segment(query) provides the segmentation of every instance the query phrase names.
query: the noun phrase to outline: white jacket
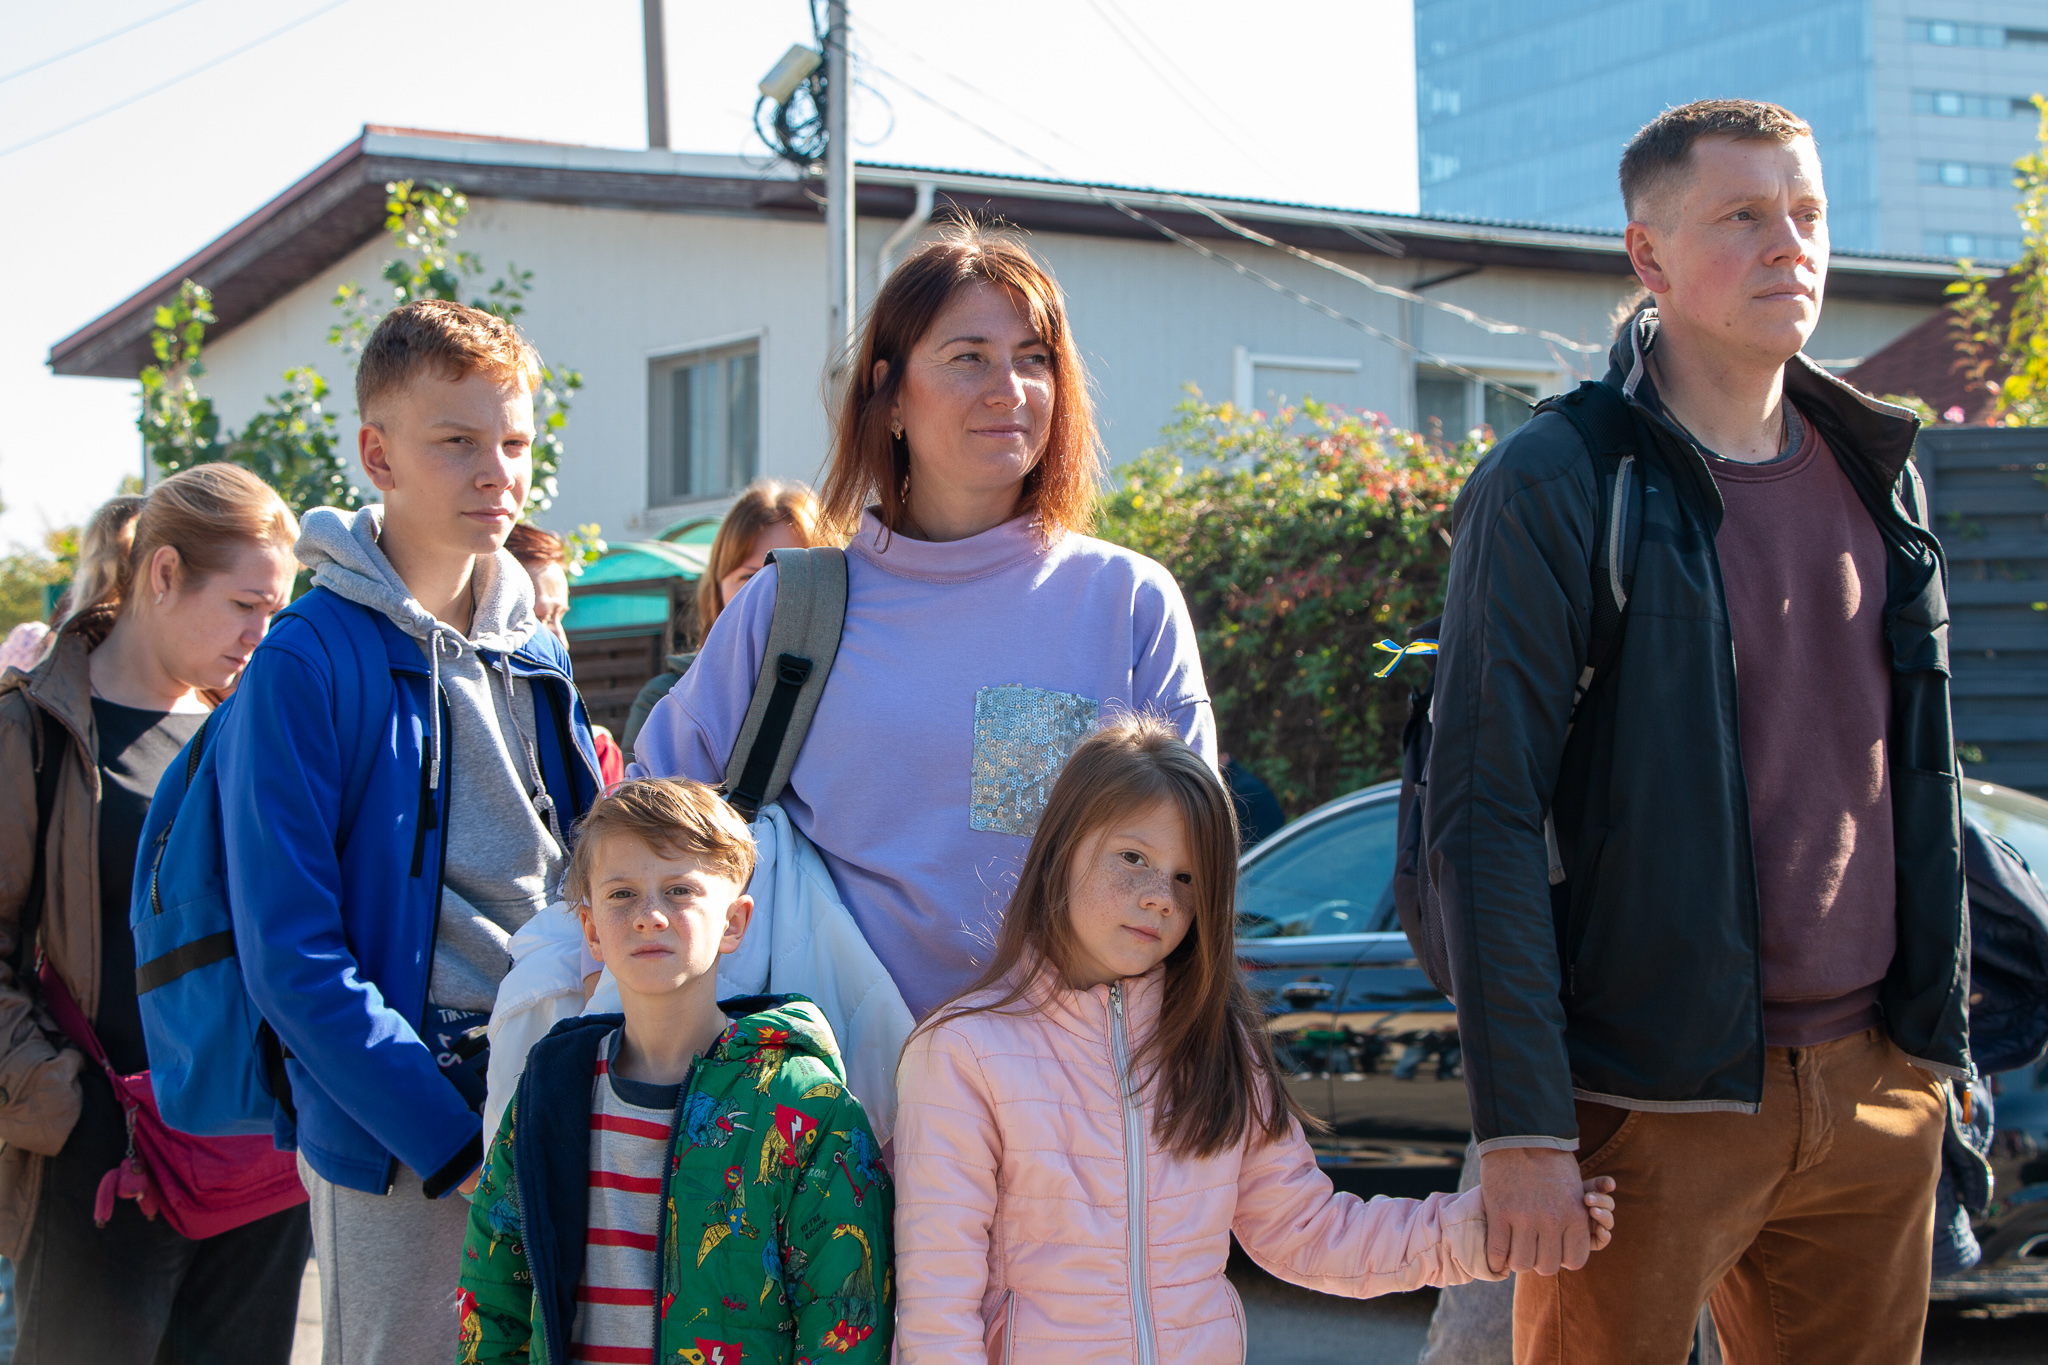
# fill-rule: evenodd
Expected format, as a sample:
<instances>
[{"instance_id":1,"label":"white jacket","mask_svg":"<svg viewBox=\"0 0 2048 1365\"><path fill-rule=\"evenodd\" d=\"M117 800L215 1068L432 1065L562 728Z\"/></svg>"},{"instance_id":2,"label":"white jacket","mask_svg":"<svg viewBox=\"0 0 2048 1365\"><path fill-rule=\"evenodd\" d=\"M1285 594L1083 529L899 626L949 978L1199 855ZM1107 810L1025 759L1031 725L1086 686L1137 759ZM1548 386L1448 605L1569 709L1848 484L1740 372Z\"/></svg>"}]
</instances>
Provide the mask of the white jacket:
<instances>
[{"instance_id":1,"label":"white jacket","mask_svg":"<svg viewBox=\"0 0 2048 1365\"><path fill-rule=\"evenodd\" d=\"M756 902L754 917L740 947L721 962L717 980L720 999L759 994L801 994L814 1002L828 1021L845 1063L849 1088L862 1103L878 1142L888 1144L895 1124L895 1068L914 1021L903 998L843 904L823 860L777 805L763 806L751 828L759 853L749 890ZM618 1012L621 1004L615 980L607 969L586 1007L581 982L600 965L589 955L575 912L559 900L521 927L510 942L514 964L500 985L489 1026L491 1046L484 1132L493 1134L516 1089L529 1049L558 1023L579 1014Z\"/></svg>"}]
</instances>

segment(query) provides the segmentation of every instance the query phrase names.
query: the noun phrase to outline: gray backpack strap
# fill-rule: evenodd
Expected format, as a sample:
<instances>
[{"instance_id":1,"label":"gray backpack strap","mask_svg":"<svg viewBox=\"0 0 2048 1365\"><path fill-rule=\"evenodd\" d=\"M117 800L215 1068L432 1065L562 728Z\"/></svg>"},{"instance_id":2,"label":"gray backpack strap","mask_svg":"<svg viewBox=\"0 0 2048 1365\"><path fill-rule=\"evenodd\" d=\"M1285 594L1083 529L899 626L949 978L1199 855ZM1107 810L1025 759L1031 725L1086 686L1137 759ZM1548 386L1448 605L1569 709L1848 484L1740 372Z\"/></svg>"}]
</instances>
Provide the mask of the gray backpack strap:
<instances>
[{"instance_id":1,"label":"gray backpack strap","mask_svg":"<svg viewBox=\"0 0 2048 1365\"><path fill-rule=\"evenodd\" d=\"M724 787L728 802L747 820L781 795L805 738L833 664L843 628L847 598L847 571L844 551L830 547L775 550L769 558L777 567L777 601L752 700L727 764Z\"/></svg>"}]
</instances>

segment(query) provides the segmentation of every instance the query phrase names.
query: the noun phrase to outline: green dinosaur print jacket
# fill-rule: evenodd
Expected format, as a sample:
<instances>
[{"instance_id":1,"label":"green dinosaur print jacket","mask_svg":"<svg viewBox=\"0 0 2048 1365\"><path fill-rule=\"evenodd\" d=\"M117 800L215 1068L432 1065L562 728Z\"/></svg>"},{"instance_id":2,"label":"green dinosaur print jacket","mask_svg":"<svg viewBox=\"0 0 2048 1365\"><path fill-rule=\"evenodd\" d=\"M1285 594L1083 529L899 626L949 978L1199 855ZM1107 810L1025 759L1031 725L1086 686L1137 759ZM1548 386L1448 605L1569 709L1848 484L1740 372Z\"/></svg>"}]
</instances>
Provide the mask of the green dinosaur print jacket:
<instances>
[{"instance_id":1,"label":"green dinosaur print jacket","mask_svg":"<svg viewBox=\"0 0 2048 1365\"><path fill-rule=\"evenodd\" d=\"M893 1192L862 1106L846 1089L842 1061L822 1013L802 996L740 998L720 1003L732 1022L682 1088L672 1128L672 1157L657 1247L660 1275L650 1341L655 1365L883 1365L890 1357L895 1305L891 1268ZM584 1258L592 1100L601 1044L623 1020L611 1014L567 1020L533 1048L515 1098L502 1120L474 1194L460 1277L461 1362L540 1362L567 1365Z\"/></svg>"}]
</instances>

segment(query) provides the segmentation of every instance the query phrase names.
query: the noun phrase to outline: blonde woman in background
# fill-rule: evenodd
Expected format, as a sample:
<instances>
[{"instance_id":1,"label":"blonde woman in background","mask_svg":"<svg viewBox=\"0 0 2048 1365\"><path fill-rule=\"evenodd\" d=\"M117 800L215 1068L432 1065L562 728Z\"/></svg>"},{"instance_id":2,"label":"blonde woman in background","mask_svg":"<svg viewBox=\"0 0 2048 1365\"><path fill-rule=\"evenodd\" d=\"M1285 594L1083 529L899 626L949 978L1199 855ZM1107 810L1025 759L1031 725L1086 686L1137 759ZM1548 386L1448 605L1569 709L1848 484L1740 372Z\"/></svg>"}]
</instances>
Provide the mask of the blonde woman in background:
<instances>
[{"instance_id":1,"label":"blonde woman in background","mask_svg":"<svg viewBox=\"0 0 2048 1365\"><path fill-rule=\"evenodd\" d=\"M213 463L174 474L143 499L116 499L87 532L72 611L36 668L0 679L0 792L15 817L0 823L0 1070L7 1091L0 1118L0 1249L15 1258L20 1328L14 1361L142 1365L228 1360L282 1364L289 1359L311 1231L302 1205L201 1240L189 1240L123 1197L101 1225L93 1207L101 1182L129 1150L128 1124L108 1078L73 1039L38 1025L38 1002L22 978L39 950L80 1008L113 1069L125 1076L147 1069L128 912L140 830L158 782L220 696L233 687L276 612L286 606L295 572L296 520L271 489L237 466ZM48 826L37 830L37 772L59 764ZM30 903L39 832L45 872L38 904Z\"/></svg>"},{"instance_id":2,"label":"blonde woman in background","mask_svg":"<svg viewBox=\"0 0 2048 1365\"><path fill-rule=\"evenodd\" d=\"M803 483L763 478L750 483L723 519L712 545L707 572L700 578L696 596L696 628L691 652L668 656L668 670L647 682L633 703L623 737L625 754L630 762L635 741L653 706L673 688L690 666L716 619L745 583L763 568L768 554L778 549L805 548L836 542L823 528L816 494Z\"/></svg>"}]
</instances>

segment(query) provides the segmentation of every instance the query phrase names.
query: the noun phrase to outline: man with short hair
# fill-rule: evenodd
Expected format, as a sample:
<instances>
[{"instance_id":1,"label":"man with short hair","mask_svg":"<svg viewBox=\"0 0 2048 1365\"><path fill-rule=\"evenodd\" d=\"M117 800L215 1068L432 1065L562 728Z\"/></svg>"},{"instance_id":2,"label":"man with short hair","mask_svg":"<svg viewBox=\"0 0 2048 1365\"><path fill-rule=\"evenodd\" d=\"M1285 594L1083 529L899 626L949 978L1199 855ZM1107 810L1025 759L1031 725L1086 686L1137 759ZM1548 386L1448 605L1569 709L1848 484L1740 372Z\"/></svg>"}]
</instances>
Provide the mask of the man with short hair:
<instances>
[{"instance_id":1,"label":"man with short hair","mask_svg":"<svg viewBox=\"0 0 2048 1365\"><path fill-rule=\"evenodd\" d=\"M1620 329L1601 401L1634 429L1621 504L1640 532L1615 523L1594 455L1564 413L1543 411L1481 463L1460 499L1436 687L1427 817L1433 882L1443 902L1494 1264L1516 1270L1516 1361L1672 1365L1685 1361L1701 1303L1709 1303L1730 1362L1904 1362L1918 1359L1929 1275L1933 1199L1949 1079L1967 1075L1967 945L1946 662L1945 567L1911 463L1914 418L1851 389L1800 355L1821 310L1829 246L1821 163L1808 125L1774 105L1717 99L1672 109L1638 133L1621 162L1629 259L1653 298ZM1626 598L1619 648L1575 706L1593 635L1595 589ZM1614 1246L1591 1263L1579 1182L1598 1174L1618 1181ZM1595 568L1629 549L1613 583Z\"/></svg>"},{"instance_id":2,"label":"man with short hair","mask_svg":"<svg viewBox=\"0 0 2048 1365\"><path fill-rule=\"evenodd\" d=\"M250 996L279 1043L292 1115L279 1134L299 1151L321 1276L325 1365L443 1365L457 1354L456 1281L471 1189L482 1160L483 1079L456 1041L485 1023L509 964L509 938L555 894L574 821L597 794L596 758L562 644L535 618L531 580L503 545L528 496L539 356L508 322L461 304L425 300L393 310L368 339L357 373L360 463L384 501L352 513L317 508L305 515L296 552L315 584L255 650L218 743L223 834L238 948Z\"/></svg>"}]
</instances>

